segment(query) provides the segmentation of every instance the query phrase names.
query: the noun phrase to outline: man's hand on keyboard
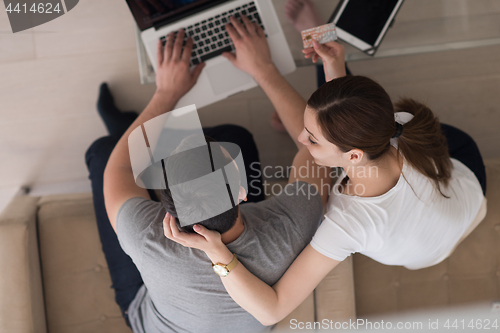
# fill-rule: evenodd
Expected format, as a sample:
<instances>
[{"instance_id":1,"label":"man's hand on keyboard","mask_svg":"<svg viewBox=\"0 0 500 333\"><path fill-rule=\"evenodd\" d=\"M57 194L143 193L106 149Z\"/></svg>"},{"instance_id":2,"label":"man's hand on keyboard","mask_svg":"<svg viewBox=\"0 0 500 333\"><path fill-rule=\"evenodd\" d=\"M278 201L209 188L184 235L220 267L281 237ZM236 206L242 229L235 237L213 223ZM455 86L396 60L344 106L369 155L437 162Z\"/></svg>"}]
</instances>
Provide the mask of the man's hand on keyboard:
<instances>
[{"instance_id":1,"label":"man's hand on keyboard","mask_svg":"<svg viewBox=\"0 0 500 333\"><path fill-rule=\"evenodd\" d=\"M170 33L167 37L166 43L164 49L161 40L158 41L157 52L157 67L156 76L157 92L163 94L168 94L174 98L179 99L193 87L197 80L205 63L198 64L191 72L189 64L192 50L193 41L190 37L183 48L184 31L180 30L174 40L174 33Z\"/></svg>"},{"instance_id":2,"label":"man's hand on keyboard","mask_svg":"<svg viewBox=\"0 0 500 333\"><path fill-rule=\"evenodd\" d=\"M228 51L222 55L232 62L235 67L253 76L254 78L264 71L267 71L270 67L274 67L271 57L270 51L265 34L261 27L256 24L251 22L245 15L242 15L243 24L234 17L230 18L231 24L226 25L226 29L229 35L232 40L236 50L236 56Z\"/></svg>"}]
</instances>

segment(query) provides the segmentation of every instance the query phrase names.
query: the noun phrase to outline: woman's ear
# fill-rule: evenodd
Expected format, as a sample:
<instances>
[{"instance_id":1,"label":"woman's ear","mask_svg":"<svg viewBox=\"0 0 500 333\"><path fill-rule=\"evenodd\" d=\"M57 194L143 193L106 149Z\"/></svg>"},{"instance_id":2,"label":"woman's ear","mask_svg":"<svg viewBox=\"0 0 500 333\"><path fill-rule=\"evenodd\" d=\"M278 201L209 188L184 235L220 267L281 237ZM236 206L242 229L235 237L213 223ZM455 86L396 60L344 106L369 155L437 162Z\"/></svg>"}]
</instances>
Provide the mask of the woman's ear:
<instances>
[{"instance_id":1,"label":"woman's ear","mask_svg":"<svg viewBox=\"0 0 500 333\"><path fill-rule=\"evenodd\" d=\"M247 201L247 194L245 189L241 186L240 185L239 190L238 199L240 200Z\"/></svg>"},{"instance_id":2,"label":"woman's ear","mask_svg":"<svg viewBox=\"0 0 500 333\"><path fill-rule=\"evenodd\" d=\"M363 159L364 153L362 150L358 149L353 149L346 153L345 153L349 162L352 164L357 164L361 163L362 159Z\"/></svg>"}]
</instances>

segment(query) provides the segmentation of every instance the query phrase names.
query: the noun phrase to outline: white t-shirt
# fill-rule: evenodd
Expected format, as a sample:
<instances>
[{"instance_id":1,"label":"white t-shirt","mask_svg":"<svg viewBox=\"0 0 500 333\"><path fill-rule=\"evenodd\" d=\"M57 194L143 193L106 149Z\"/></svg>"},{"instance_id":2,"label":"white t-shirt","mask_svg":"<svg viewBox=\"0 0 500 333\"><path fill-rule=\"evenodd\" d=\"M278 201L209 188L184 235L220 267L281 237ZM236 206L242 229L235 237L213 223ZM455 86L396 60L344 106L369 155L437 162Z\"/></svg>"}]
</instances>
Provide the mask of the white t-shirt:
<instances>
[{"instance_id":1,"label":"white t-shirt","mask_svg":"<svg viewBox=\"0 0 500 333\"><path fill-rule=\"evenodd\" d=\"M400 265L410 269L418 269L435 265L448 257L477 215L483 200L482 189L474 173L458 160L452 159L453 168L449 186L441 191L451 198L445 198L438 192L431 180L407 164L403 163L403 173L406 179L402 175L395 186L385 194L375 197L367 197L351 196L340 193L336 188L344 177L345 173L338 179L329 198L326 216L311 241L312 247L321 253L335 260L342 261L352 253L359 252L385 265Z\"/></svg>"}]
</instances>

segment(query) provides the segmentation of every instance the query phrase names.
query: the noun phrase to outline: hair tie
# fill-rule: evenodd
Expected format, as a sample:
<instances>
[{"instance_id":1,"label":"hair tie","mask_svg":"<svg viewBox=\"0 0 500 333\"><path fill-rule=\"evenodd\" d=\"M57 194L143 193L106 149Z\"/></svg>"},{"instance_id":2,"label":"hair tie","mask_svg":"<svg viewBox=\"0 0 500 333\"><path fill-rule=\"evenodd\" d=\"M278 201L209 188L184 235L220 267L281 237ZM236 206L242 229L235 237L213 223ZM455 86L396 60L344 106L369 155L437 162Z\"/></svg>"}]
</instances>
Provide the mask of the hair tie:
<instances>
[{"instance_id":1,"label":"hair tie","mask_svg":"<svg viewBox=\"0 0 500 333\"><path fill-rule=\"evenodd\" d=\"M398 122L395 122L396 126L396 130L394 136L393 134L392 138L397 138L402 134L403 130L403 125Z\"/></svg>"}]
</instances>

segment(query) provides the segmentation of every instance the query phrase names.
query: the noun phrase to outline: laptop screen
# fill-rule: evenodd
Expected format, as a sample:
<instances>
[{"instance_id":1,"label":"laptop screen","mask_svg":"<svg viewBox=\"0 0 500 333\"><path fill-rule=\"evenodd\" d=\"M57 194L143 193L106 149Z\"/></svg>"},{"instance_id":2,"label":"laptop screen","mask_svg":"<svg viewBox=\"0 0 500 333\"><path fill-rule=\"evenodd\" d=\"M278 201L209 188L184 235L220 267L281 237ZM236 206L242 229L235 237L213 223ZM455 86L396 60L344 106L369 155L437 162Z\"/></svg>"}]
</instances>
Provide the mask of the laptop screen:
<instances>
[{"instance_id":1,"label":"laptop screen","mask_svg":"<svg viewBox=\"0 0 500 333\"><path fill-rule=\"evenodd\" d=\"M143 31L154 26L162 25L180 19L198 11L208 8L215 5L228 0L126 0L127 3L135 19L140 30Z\"/></svg>"}]
</instances>

